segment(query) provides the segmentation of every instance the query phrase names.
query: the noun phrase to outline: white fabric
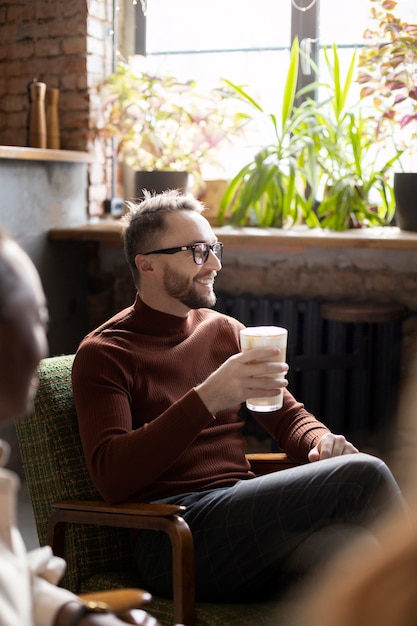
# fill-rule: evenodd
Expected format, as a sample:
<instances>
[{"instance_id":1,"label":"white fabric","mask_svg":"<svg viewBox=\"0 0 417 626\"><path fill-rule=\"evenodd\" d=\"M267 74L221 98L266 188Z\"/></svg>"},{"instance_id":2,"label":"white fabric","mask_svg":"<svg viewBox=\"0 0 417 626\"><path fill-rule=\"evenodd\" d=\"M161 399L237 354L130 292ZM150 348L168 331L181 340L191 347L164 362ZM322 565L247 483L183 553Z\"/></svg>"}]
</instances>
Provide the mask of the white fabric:
<instances>
[{"instance_id":1,"label":"white fabric","mask_svg":"<svg viewBox=\"0 0 417 626\"><path fill-rule=\"evenodd\" d=\"M0 625L5 626L52 626L58 609L69 601L76 599L75 594L56 586L65 571L65 561L53 555L50 547L46 546L33 551L27 552L22 538L16 526L17 494L20 484L18 476L14 473L0 467ZM6 464L9 454L9 445L0 440L0 466Z\"/></svg>"}]
</instances>

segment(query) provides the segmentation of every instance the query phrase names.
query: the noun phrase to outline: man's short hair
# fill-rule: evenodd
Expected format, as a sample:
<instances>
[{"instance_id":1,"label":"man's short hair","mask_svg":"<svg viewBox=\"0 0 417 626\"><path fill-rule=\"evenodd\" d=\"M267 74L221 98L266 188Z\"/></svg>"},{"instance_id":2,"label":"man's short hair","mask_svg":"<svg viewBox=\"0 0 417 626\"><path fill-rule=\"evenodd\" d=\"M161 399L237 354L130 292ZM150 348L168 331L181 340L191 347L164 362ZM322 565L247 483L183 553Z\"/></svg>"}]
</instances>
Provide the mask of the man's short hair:
<instances>
[{"instance_id":1,"label":"man's short hair","mask_svg":"<svg viewBox=\"0 0 417 626\"><path fill-rule=\"evenodd\" d=\"M158 240L167 229L165 217L168 213L180 211L194 211L201 213L204 209L204 205L191 195L183 195L177 190L169 190L160 194L153 194L144 190L144 200L139 203L127 202L128 210L127 214L122 218L124 226L124 245L125 255L135 283L137 286L139 278L135 262L136 254L144 253L157 247Z\"/></svg>"}]
</instances>

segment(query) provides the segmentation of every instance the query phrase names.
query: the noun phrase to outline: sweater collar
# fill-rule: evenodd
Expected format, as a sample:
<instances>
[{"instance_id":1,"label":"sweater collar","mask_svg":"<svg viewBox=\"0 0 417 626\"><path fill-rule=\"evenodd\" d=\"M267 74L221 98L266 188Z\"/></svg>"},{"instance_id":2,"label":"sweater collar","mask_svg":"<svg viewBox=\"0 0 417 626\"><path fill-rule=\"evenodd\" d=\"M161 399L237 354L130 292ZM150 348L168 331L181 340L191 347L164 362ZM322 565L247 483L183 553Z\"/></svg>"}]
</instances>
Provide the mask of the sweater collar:
<instances>
[{"instance_id":1,"label":"sweater collar","mask_svg":"<svg viewBox=\"0 0 417 626\"><path fill-rule=\"evenodd\" d=\"M156 310L145 304L137 293L134 305L134 309L138 319L140 319L140 326L150 334L156 334L160 335L164 333L170 334L173 332L179 332L184 331L187 329L189 321L189 314L185 317L181 317Z\"/></svg>"}]
</instances>

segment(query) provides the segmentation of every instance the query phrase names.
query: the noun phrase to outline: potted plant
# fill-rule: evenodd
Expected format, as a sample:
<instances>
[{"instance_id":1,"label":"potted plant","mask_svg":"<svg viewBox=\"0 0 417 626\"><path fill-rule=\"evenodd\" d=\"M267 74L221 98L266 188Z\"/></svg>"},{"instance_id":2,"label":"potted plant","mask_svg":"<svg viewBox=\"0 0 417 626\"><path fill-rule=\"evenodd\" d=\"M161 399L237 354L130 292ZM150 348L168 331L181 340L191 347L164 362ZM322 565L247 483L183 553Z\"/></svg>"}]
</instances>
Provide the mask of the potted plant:
<instances>
[{"instance_id":1,"label":"potted plant","mask_svg":"<svg viewBox=\"0 0 417 626\"><path fill-rule=\"evenodd\" d=\"M148 175L153 172L174 173L180 172L192 177L192 189L197 194L203 186L203 166L212 165L220 167L219 149L241 133L249 116L242 111L241 103L237 106L238 97L223 85L209 90L200 88L195 81L180 81L175 76L144 71L135 71L124 63L120 63L116 72L112 73L98 88L98 102L97 121L92 131L93 137L115 140L118 159L137 172L144 172ZM138 196L142 187L139 181L135 186ZM163 183L163 187L177 186Z\"/></svg>"},{"instance_id":2,"label":"potted plant","mask_svg":"<svg viewBox=\"0 0 417 626\"><path fill-rule=\"evenodd\" d=\"M308 182L303 165L303 159L309 159L304 153L314 146L311 134L312 124L303 124L311 114L309 105L294 106L299 63L299 41L295 37L291 49L289 67L285 83L280 114L268 113L240 86L228 81L228 85L233 89L255 110L255 114L263 117L270 130L271 140L269 144L261 147L254 156L231 180L221 201L218 219L221 225L228 213L230 223L238 225L257 225L265 227L281 227L296 223L304 211L308 212L306 205L313 203L312 196L307 192Z\"/></svg>"},{"instance_id":3,"label":"potted plant","mask_svg":"<svg viewBox=\"0 0 417 626\"><path fill-rule=\"evenodd\" d=\"M354 226L383 225L390 219L393 208L392 189L388 181L388 175L394 159L390 159L376 169L372 132L356 107L347 106L356 68L356 51L352 55L346 76L341 76L338 49L334 44L331 56L324 48L324 55L329 78L326 82L316 82L296 94L296 85L300 55L298 40L293 40L280 117L266 112L241 87L228 83L271 123L271 143L260 149L251 161L240 170L230 183L222 200L219 221L223 222L228 210L230 223L239 225L252 224L281 227L303 222L309 226L343 230ZM299 105L295 105L296 97L320 89L320 99L308 97ZM319 69L310 61L317 74Z\"/></svg>"},{"instance_id":4,"label":"potted plant","mask_svg":"<svg viewBox=\"0 0 417 626\"><path fill-rule=\"evenodd\" d=\"M410 24L395 15L394 11L398 3L393 0L371 0L371 13L375 26L364 32L365 44L360 55L358 80L361 86L360 96L364 102L370 101L377 121L376 140L390 142L395 151L401 155L399 162L403 171L394 173L394 190L396 198L396 218L400 227L409 230L417 230L417 215L415 209L415 200L417 193L417 174L413 171L405 171L404 161L407 154L412 161L412 156L416 154L417 104L417 24ZM409 207L412 213L408 212L408 201L412 202ZM407 188L402 191L403 184Z\"/></svg>"},{"instance_id":5,"label":"potted plant","mask_svg":"<svg viewBox=\"0 0 417 626\"><path fill-rule=\"evenodd\" d=\"M350 104L349 99L357 68L357 51L353 51L344 78L341 73L338 47L334 43L330 53L323 47L323 52L328 80L318 84L324 94L314 112L316 120L315 127L317 131L313 134L316 144L314 155L317 162L317 179L315 187L319 187L317 201L313 212L304 216L307 224L337 230L367 226L383 226L391 221L394 208L393 190L389 180L389 175L398 154L387 159L382 157L374 139L374 119L364 116L357 104Z\"/></svg>"}]
</instances>

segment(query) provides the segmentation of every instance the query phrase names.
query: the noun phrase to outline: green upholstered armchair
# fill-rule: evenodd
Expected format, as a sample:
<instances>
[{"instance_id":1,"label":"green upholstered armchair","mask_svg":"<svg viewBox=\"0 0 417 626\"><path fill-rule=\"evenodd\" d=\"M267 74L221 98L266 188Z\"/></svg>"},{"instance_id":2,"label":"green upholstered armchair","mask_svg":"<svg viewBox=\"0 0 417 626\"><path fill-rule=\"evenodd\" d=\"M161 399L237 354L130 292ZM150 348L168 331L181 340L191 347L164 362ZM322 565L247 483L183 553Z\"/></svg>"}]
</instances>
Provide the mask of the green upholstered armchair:
<instances>
[{"instance_id":1,"label":"green upholstered armchair","mask_svg":"<svg viewBox=\"0 0 417 626\"><path fill-rule=\"evenodd\" d=\"M253 624L261 626L290 624L286 619L286 608L282 602L264 602L247 605L225 604L194 604L194 557L192 536L188 526L181 516L182 507L173 505L132 504L109 506L100 497L89 477L79 437L76 413L72 395L71 374L73 354L44 359L39 366L40 383L33 414L16 425L26 479L32 502L40 545L50 544L56 555L63 556L67 562L67 571L61 585L79 594L108 589L131 587L140 587L136 565L133 561L129 541L129 528L162 530L170 536L173 559L174 600L153 597L149 610L164 626L175 623L190 626L209 626L231 624L242 626ZM291 465L282 453L248 455L255 472L264 473Z\"/></svg>"}]
</instances>

